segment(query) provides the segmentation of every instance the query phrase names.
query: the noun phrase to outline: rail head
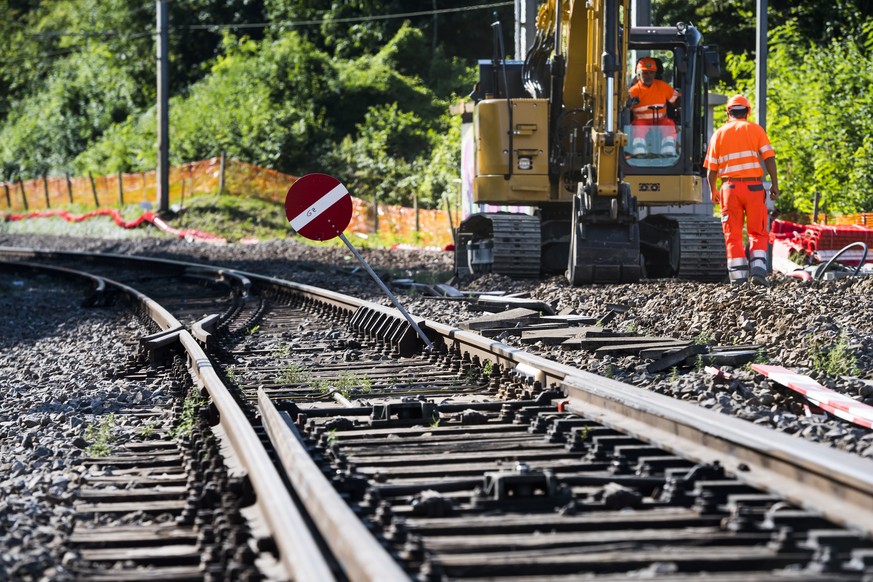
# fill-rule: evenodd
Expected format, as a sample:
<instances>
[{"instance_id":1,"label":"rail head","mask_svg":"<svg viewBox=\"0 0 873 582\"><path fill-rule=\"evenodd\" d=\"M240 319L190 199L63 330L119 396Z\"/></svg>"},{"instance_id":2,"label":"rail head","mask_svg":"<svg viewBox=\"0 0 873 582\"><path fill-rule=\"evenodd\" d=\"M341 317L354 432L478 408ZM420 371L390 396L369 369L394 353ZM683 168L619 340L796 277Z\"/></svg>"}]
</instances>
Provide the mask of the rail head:
<instances>
[{"instance_id":1,"label":"rail head","mask_svg":"<svg viewBox=\"0 0 873 582\"><path fill-rule=\"evenodd\" d=\"M245 469L256 495L257 502L274 538L289 579L302 580L334 580L332 570L324 557L272 462L247 418L214 370L209 359L197 341L176 318L159 304L140 292L119 282L76 270L36 263L0 261L0 268L25 268L70 278L77 278L110 287L134 300L162 330L145 338L144 345L163 349L172 344L179 344L187 355L190 371L195 383L207 392L218 413L220 423L237 457Z\"/></svg>"},{"instance_id":2,"label":"rail head","mask_svg":"<svg viewBox=\"0 0 873 582\"><path fill-rule=\"evenodd\" d=\"M850 454L764 428L736 418L545 359L481 336L429 321L427 326L463 352L486 359L543 382L543 388L558 387L568 398L568 409L668 450L698 462L719 461L729 471L752 485L781 495L793 503L817 512L842 525L873 535L873 462Z\"/></svg>"},{"instance_id":3,"label":"rail head","mask_svg":"<svg viewBox=\"0 0 873 582\"><path fill-rule=\"evenodd\" d=\"M581 371L564 379L562 386L568 399L566 409L632 435L697 462L717 461L740 480L784 497L794 504L816 512L843 526L863 532L867 536L873 535L873 462L844 452L752 424L746 421L610 379Z\"/></svg>"},{"instance_id":4,"label":"rail head","mask_svg":"<svg viewBox=\"0 0 873 582\"><path fill-rule=\"evenodd\" d=\"M59 276L93 282L96 292L102 292L105 296L110 290L125 296L144 311L160 329L162 333L171 330L181 329L182 325L175 316L158 303L146 295L133 288L122 283L102 276L96 276L87 272L69 268L22 261L11 262L0 261L4 268L26 268L31 270L52 273ZM85 300L86 304L98 304L93 295Z\"/></svg>"},{"instance_id":5,"label":"rail head","mask_svg":"<svg viewBox=\"0 0 873 582\"><path fill-rule=\"evenodd\" d=\"M245 469L256 495L256 501L276 543L282 563L292 580L334 580L334 574L311 534L304 518L295 504L253 427L213 368L211 363L199 344L189 332L183 331L178 335L181 345L187 354L191 373L199 385L207 391L217 411L222 428L230 443L236 456Z\"/></svg>"},{"instance_id":6,"label":"rail head","mask_svg":"<svg viewBox=\"0 0 873 582\"><path fill-rule=\"evenodd\" d=\"M838 523L873 536L873 462L858 457L754 425L748 422L599 376L528 353L523 350L448 325L426 321L423 326L440 341L482 361L489 360L505 369L517 371L549 388L558 387L567 395L570 409L677 453L699 461L718 460L739 478L753 485L783 496L793 503L816 511ZM385 317L403 319L398 310L338 293L269 277L225 269L225 273L265 285L275 285L352 312L364 308ZM41 256L42 250L0 248L0 254L12 254L20 257ZM170 329L175 319L160 315L162 329ZM167 261L185 268L204 266L174 261ZM186 331L179 334L197 344ZM134 297L140 295L134 290L129 290Z\"/></svg>"},{"instance_id":7,"label":"rail head","mask_svg":"<svg viewBox=\"0 0 873 582\"><path fill-rule=\"evenodd\" d=\"M376 539L325 477L321 469L315 464L295 428L285 420L263 389L258 389L258 400L264 426L277 451L281 463L300 498L305 501L312 519L318 527L326 543L342 565L344 573L352 582L402 582L410 579L396 561Z\"/></svg>"}]
</instances>

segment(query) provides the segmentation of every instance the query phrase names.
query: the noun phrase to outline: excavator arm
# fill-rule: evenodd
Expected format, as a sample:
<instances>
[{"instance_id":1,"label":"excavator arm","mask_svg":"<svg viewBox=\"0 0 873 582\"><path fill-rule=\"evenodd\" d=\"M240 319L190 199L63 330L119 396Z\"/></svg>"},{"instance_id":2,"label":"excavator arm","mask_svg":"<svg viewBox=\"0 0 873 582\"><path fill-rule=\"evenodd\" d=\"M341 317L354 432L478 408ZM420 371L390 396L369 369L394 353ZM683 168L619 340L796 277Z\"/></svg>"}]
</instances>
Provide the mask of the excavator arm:
<instances>
[{"instance_id":1,"label":"excavator arm","mask_svg":"<svg viewBox=\"0 0 873 582\"><path fill-rule=\"evenodd\" d=\"M536 42L528 55L523 73L526 88L533 98L549 96L551 160L550 171L553 180L563 185L569 192L569 196L576 194L577 184L582 181L581 170L589 165L594 172L587 183L596 185L597 194L604 196L617 196L620 189L620 148L627 144L627 135L622 131L620 120L627 93L624 65L627 43L623 32L629 25L628 0L549 0L540 6L536 21L538 32ZM547 58L551 61L551 90L546 91L542 78ZM557 199L569 197L559 192Z\"/></svg>"},{"instance_id":2,"label":"excavator arm","mask_svg":"<svg viewBox=\"0 0 873 582\"><path fill-rule=\"evenodd\" d=\"M534 207L534 214L488 213L473 216L461 223L456 244L456 269L459 274L493 271L528 277L564 271L572 284L637 282L643 274L637 201L623 175L626 164L624 149L629 139L622 122L627 102L628 39L630 35L630 0L548 0L539 8L536 40L524 63L480 62L480 85L473 116L475 151L474 158L473 199L475 203ZM518 84L507 83L509 67L516 67ZM527 253L534 244L541 253Z\"/></svg>"},{"instance_id":3,"label":"excavator arm","mask_svg":"<svg viewBox=\"0 0 873 582\"><path fill-rule=\"evenodd\" d=\"M567 72L563 88L565 112L580 109L588 114L585 136L591 145L581 150L584 165L578 175L572 162L562 164L568 175L562 176L562 182L575 185L572 205L567 273L568 280L573 284L631 282L639 281L641 271L637 201L630 195L630 187L622 178L621 158L628 139L621 123L623 109L627 101L626 71L627 35L629 16L629 0L579 0L570 4L567 43ZM567 144L559 144L570 151L570 160L579 157L579 150Z\"/></svg>"}]
</instances>

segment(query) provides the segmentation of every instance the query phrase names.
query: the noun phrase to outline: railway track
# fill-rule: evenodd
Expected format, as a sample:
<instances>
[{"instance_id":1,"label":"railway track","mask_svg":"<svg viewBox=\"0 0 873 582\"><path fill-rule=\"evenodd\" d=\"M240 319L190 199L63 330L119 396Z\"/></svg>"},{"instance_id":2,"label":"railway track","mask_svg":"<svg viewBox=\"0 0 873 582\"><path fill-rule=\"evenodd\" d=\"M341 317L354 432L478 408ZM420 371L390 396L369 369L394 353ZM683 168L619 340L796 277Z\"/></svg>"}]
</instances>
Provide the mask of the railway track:
<instances>
[{"instance_id":1,"label":"railway track","mask_svg":"<svg viewBox=\"0 0 873 582\"><path fill-rule=\"evenodd\" d=\"M135 365L164 369L203 401L196 430L183 451L173 439L141 443L125 456L104 459L114 472L137 457L173 457L178 500L172 528L179 536L178 559L149 560L145 542L136 550L142 557L130 573L159 568L183 578L214 575L225 567L252 574L260 556L272 555L283 574L265 571L257 575L307 579L387 580L578 579L587 575L605 579L651 576L662 579L755 580L773 579L862 580L873 575L873 489L870 462L577 369L439 322L418 320L436 347L429 352L397 311L329 291L232 270L185 263L116 256L1 249L4 269L29 270L53 265L57 275L91 278L93 305L126 300L149 321ZM89 553L81 551L81 574L96 577L124 562L123 553L111 551L111 526L94 534ZM136 469L143 496L153 473ZM87 535L77 528L70 543L81 544ZM135 545L137 531L117 530ZM96 482L85 498L100 496ZM152 555L160 533L152 528ZM201 482L207 472L218 481Z\"/></svg>"}]
</instances>

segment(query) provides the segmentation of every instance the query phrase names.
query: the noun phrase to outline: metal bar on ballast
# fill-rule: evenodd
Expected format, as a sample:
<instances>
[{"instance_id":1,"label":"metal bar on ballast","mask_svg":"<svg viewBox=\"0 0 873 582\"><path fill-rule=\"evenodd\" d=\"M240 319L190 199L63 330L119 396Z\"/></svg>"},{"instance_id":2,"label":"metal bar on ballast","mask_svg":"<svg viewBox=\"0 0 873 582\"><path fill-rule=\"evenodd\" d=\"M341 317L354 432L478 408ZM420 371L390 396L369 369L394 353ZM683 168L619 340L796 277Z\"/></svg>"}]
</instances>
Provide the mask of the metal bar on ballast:
<instances>
[{"instance_id":1,"label":"metal bar on ballast","mask_svg":"<svg viewBox=\"0 0 873 582\"><path fill-rule=\"evenodd\" d=\"M421 329L380 278L372 269L365 260L345 236L342 232L337 235L351 251L368 273L387 295L394 305L403 315L425 344L428 350L432 349L433 345L431 341Z\"/></svg>"}]
</instances>

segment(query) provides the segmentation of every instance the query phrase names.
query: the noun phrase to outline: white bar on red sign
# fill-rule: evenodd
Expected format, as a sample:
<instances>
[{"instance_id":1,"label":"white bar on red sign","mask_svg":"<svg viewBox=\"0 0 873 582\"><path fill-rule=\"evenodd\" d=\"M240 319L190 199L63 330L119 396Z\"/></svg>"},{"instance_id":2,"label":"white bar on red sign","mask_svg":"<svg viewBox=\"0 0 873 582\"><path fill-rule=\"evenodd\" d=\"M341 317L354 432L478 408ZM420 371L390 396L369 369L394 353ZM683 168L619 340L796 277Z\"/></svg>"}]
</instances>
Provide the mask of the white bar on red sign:
<instances>
[{"instance_id":1,"label":"white bar on red sign","mask_svg":"<svg viewBox=\"0 0 873 582\"><path fill-rule=\"evenodd\" d=\"M345 196L348 192L344 185L339 184L317 200L313 206L292 219L290 223L293 229L298 232L329 208Z\"/></svg>"}]
</instances>

